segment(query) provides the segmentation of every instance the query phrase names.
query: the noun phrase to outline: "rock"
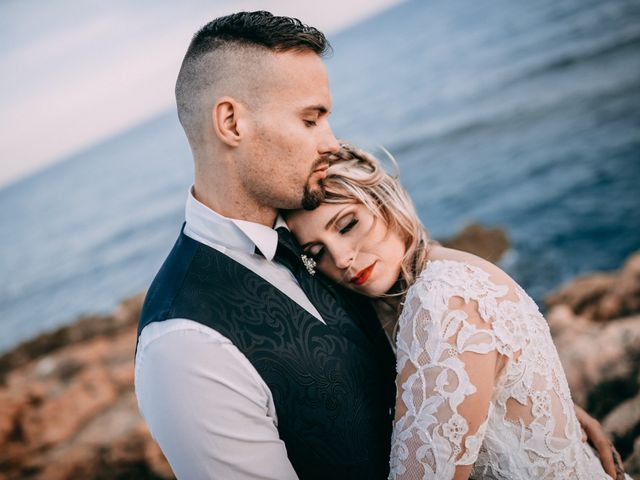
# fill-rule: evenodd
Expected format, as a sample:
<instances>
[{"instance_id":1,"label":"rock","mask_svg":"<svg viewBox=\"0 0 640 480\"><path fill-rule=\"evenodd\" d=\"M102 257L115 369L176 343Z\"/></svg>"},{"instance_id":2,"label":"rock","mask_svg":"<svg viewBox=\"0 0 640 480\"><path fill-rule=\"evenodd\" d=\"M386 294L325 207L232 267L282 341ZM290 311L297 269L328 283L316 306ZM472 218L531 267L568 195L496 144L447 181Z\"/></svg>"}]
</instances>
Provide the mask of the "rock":
<instances>
[{"instance_id":1,"label":"rock","mask_svg":"<svg viewBox=\"0 0 640 480\"><path fill-rule=\"evenodd\" d=\"M63 480L75 478L110 479L167 479L174 478L173 474L156 443L152 440L143 423L138 419L135 424L124 429L119 426L120 434L112 436L114 429L108 425L106 419L95 423L94 428L99 425L107 430L107 434L100 443L95 441L97 432L93 432L93 442L88 437L78 442L71 450L55 455L50 455L46 462L42 466L37 478L46 479L58 479ZM97 435L103 435L104 430L100 429Z\"/></svg>"},{"instance_id":2,"label":"rock","mask_svg":"<svg viewBox=\"0 0 640 480\"><path fill-rule=\"evenodd\" d=\"M576 279L546 298L548 309L546 315L571 391L574 401L600 420L625 462L627 470L635 475L640 474L640 446L637 440L640 434L640 254L636 253L629 258L619 272L594 274Z\"/></svg>"},{"instance_id":3,"label":"rock","mask_svg":"<svg viewBox=\"0 0 640 480\"><path fill-rule=\"evenodd\" d=\"M594 274L576 279L556 292L544 298L548 309L561 304L569 306L575 314L580 315L592 320L603 321L640 313L640 251L630 257L618 273L602 274Z\"/></svg>"},{"instance_id":4,"label":"rock","mask_svg":"<svg viewBox=\"0 0 640 480\"><path fill-rule=\"evenodd\" d=\"M563 287L557 292L547 296L546 301L548 308L546 315L557 348L575 401L584 406L590 393L594 393L597 385L604 385L598 393L607 394L604 382L620 379L621 386L638 385L637 373L640 368L640 313L636 304L640 287L640 254L636 253L629 258L618 273L603 274L599 273L579 278ZM608 395L614 399L622 397L615 395ZM626 317L618 317L624 311Z\"/></svg>"},{"instance_id":5,"label":"rock","mask_svg":"<svg viewBox=\"0 0 640 480\"><path fill-rule=\"evenodd\" d=\"M1 358L3 382L0 386L0 478L30 478L47 480L84 478L103 479L163 479L174 478L171 469L149 433L138 411L133 389L133 360L137 322L143 297L139 295L122 303L111 316L88 317L75 324L24 343Z\"/></svg>"},{"instance_id":6,"label":"rock","mask_svg":"<svg viewBox=\"0 0 640 480\"><path fill-rule=\"evenodd\" d=\"M622 458L626 458L628 463L634 452L638 453L637 439L640 438L640 394L617 406L602 422L603 427L616 446Z\"/></svg>"},{"instance_id":7,"label":"rock","mask_svg":"<svg viewBox=\"0 0 640 480\"><path fill-rule=\"evenodd\" d=\"M618 280L612 289L611 294L616 304L620 305L619 310L611 313L610 319L616 316L640 313L640 251L627 260L620 273Z\"/></svg>"},{"instance_id":8,"label":"rock","mask_svg":"<svg viewBox=\"0 0 640 480\"><path fill-rule=\"evenodd\" d=\"M502 256L510 246L506 232L500 228L486 228L477 224L471 224L466 226L455 236L440 242L443 246L468 252L481 257L493 263L499 261Z\"/></svg>"},{"instance_id":9,"label":"rock","mask_svg":"<svg viewBox=\"0 0 640 480\"><path fill-rule=\"evenodd\" d=\"M559 304L568 306L574 314L583 316L589 319L595 318L600 302L611 289L615 283L616 277L611 274L593 274L588 276L575 279L561 289L559 292L551 294L545 297L545 303L549 309Z\"/></svg>"},{"instance_id":10,"label":"rock","mask_svg":"<svg viewBox=\"0 0 640 480\"><path fill-rule=\"evenodd\" d=\"M640 395L639 395L622 403L603 420L602 425L608 435L614 435L618 437L623 437L630 433L637 425L640 425Z\"/></svg>"},{"instance_id":11,"label":"rock","mask_svg":"<svg viewBox=\"0 0 640 480\"><path fill-rule=\"evenodd\" d=\"M574 315L567 307L556 307L547 313L546 317L549 322L556 347L561 361L575 402L586 406L589 393L597 386L608 380L620 378L625 380L637 376L640 354L640 315L605 324L595 323ZM591 407L590 412L596 414Z\"/></svg>"},{"instance_id":12,"label":"rock","mask_svg":"<svg viewBox=\"0 0 640 480\"><path fill-rule=\"evenodd\" d=\"M98 335L113 336L124 327L136 325L144 297L144 292L123 301L112 315L92 315L81 318L74 324L60 328L52 332L43 334L31 340L25 341L12 350L0 356L0 383L4 382L6 374L13 369L25 364L34 359L42 357L60 348L89 340Z\"/></svg>"},{"instance_id":13,"label":"rock","mask_svg":"<svg viewBox=\"0 0 640 480\"><path fill-rule=\"evenodd\" d=\"M640 478L640 436L635 440L632 454L630 455L624 463L624 467L627 474L634 478Z\"/></svg>"}]
</instances>

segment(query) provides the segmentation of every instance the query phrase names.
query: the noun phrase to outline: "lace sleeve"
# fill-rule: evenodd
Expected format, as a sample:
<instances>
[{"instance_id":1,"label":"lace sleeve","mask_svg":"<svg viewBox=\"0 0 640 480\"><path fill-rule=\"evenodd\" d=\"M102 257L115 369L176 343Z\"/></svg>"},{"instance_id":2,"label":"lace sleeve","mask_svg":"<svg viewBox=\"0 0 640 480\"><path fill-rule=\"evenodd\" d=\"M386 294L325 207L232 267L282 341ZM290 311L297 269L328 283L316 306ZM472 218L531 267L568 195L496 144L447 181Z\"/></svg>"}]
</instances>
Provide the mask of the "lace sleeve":
<instances>
[{"instance_id":1,"label":"lace sleeve","mask_svg":"<svg viewBox=\"0 0 640 480\"><path fill-rule=\"evenodd\" d=\"M491 406L491 398L501 355L496 348L496 336L488 319L491 315L492 305L481 300L474 292L493 290L486 298L499 298L508 294L508 287L496 285L489 281L486 273L456 262L447 262L457 264L447 271L429 272L429 266L408 293L400 319L397 340L397 381L398 393L392 445L390 479L434 479L467 478L478 455Z\"/></svg>"}]
</instances>

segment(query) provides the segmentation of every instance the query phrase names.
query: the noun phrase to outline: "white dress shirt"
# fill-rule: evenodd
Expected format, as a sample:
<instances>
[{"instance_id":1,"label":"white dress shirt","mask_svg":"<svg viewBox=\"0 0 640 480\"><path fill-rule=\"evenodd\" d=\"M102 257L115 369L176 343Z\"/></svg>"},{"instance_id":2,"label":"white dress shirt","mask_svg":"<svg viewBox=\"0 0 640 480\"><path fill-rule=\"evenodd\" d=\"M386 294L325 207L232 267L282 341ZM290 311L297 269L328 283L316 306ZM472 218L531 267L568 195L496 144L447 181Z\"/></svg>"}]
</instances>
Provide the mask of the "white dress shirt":
<instances>
[{"instance_id":1,"label":"white dress shirt","mask_svg":"<svg viewBox=\"0 0 640 480\"><path fill-rule=\"evenodd\" d=\"M135 367L135 389L141 414L179 479L297 479L288 457L285 446L278 434L276 413L271 392L252 364L227 338L211 328L189 319L170 319L146 325L139 338ZM259 275L284 293L319 320L323 321L288 269L272 261L278 242L276 231L260 224L223 217L197 201L190 190L186 205L184 233L192 239L216 249ZM264 257L254 253L256 246L264 253Z\"/></svg>"}]
</instances>

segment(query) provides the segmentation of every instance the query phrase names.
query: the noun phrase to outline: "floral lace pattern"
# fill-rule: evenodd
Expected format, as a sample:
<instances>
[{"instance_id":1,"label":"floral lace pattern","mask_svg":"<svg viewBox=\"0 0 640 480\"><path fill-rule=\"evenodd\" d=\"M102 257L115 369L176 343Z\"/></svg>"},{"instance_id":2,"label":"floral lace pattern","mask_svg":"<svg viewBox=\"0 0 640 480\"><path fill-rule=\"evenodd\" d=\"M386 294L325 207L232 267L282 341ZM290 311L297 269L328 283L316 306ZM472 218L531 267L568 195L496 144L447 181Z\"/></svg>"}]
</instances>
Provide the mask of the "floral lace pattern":
<instances>
[{"instance_id":1,"label":"floral lace pattern","mask_svg":"<svg viewBox=\"0 0 640 480\"><path fill-rule=\"evenodd\" d=\"M452 479L458 466L473 465L470 478L497 479L609 479L591 449L583 443L566 379L550 335L547 323L533 300L515 283L502 285L494 283L487 272L478 266L456 261L436 260L429 263L407 295L399 323L397 348L398 395L392 443L390 479Z\"/></svg>"}]
</instances>

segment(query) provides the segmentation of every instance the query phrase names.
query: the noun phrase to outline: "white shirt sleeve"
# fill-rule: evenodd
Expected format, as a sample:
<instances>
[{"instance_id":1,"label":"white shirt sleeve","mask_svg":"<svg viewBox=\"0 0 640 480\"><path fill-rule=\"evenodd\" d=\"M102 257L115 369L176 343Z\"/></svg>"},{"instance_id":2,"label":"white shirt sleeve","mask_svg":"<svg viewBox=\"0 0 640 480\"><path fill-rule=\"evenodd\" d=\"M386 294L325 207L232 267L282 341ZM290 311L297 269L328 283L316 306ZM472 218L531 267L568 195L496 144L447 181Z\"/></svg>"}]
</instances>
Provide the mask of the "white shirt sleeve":
<instances>
[{"instance_id":1,"label":"white shirt sleeve","mask_svg":"<svg viewBox=\"0 0 640 480\"><path fill-rule=\"evenodd\" d=\"M136 356L135 385L139 408L154 438L160 446L178 479L298 479L287 456L285 445L279 437L275 410L269 389L250 362L228 339L209 327L184 319L174 319L148 325L141 334Z\"/></svg>"}]
</instances>

